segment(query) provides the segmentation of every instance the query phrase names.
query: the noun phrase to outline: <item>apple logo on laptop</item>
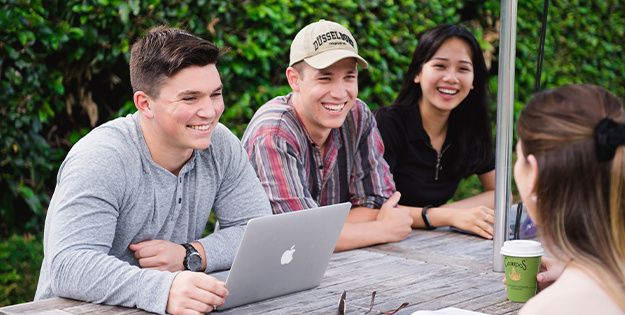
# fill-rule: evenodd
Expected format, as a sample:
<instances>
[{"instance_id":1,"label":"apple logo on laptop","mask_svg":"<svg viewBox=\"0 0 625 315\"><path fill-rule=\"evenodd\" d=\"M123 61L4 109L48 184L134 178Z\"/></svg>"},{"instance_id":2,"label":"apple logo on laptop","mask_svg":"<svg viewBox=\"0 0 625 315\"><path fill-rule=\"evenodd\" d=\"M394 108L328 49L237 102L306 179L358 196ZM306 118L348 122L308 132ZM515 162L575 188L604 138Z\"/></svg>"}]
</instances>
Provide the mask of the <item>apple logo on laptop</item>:
<instances>
[{"instance_id":1,"label":"apple logo on laptop","mask_svg":"<svg viewBox=\"0 0 625 315\"><path fill-rule=\"evenodd\" d=\"M291 248L291 249L285 251L282 256L281 259L281 264L283 265L287 264L291 262L293 258L293 255L295 251L294 246L295 246L294 244Z\"/></svg>"}]
</instances>

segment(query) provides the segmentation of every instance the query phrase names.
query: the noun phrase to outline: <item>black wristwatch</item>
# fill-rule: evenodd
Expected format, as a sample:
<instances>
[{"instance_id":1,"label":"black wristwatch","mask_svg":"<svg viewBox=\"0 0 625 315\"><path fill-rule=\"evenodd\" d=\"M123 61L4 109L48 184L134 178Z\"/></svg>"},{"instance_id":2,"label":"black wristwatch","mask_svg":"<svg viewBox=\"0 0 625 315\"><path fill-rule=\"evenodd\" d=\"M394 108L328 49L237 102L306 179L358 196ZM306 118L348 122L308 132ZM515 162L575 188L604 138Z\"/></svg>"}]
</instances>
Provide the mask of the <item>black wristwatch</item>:
<instances>
[{"instance_id":1,"label":"black wristwatch","mask_svg":"<svg viewBox=\"0 0 625 315\"><path fill-rule=\"evenodd\" d=\"M187 243L185 244L180 244L185 248L186 252L186 255L183 262L183 266L184 266L186 270L194 271L198 271L201 269L202 263L202 259L198 251L191 245Z\"/></svg>"},{"instance_id":2,"label":"black wristwatch","mask_svg":"<svg viewBox=\"0 0 625 315\"><path fill-rule=\"evenodd\" d=\"M427 211L428 209L434 207L431 205L427 205L422 208L422 216L426 229L429 230L435 229L435 227L431 225L431 224L427 215Z\"/></svg>"}]
</instances>

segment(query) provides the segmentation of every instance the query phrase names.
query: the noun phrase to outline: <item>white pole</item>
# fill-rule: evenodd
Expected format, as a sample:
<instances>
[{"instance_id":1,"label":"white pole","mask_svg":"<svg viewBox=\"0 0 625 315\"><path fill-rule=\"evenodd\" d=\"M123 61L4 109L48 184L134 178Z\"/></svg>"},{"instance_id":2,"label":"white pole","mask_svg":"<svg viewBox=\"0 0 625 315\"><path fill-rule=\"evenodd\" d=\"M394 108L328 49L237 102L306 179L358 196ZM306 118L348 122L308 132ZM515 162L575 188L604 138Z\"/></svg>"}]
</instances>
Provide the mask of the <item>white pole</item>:
<instances>
[{"instance_id":1,"label":"white pole","mask_svg":"<svg viewBox=\"0 0 625 315\"><path fill-rule=\"evenodd\" d=\"M511 181L510 176L513 121L515 65L516 35L517 11L517 0L501 0L500 23L499 71L498 80L497 113L496 152L496 177L495 200L495 226L493 240L493 271L500 272L504 271L503 259L500 250L504 243L509 237L509 210L511 202Z\"/></svg>"}]
</instances>

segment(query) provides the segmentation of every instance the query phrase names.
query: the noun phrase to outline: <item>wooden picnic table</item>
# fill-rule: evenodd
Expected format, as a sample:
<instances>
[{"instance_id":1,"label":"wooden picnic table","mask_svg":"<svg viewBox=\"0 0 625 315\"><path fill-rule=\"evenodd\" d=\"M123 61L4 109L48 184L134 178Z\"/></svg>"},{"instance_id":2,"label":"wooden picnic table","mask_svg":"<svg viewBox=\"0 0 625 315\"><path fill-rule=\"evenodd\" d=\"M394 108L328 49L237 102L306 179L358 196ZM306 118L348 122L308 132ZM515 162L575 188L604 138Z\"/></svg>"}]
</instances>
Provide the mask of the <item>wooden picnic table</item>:
<instances>
[{"instance_id":1,"label":"wooden picnic table","mask_svg":"<svg viewBox=\"0 0 625 315\"><path fill-rule=\"evenodd\" d=\"M366 307L370 306L372 292L376 291L374 310L392 311L406 301L411 304L396 314L410 314L419 310L435 310L452 307L492 314L516 314L523 304L508 301L504 286L501 282L505 274L492 271L492 241L475 236L442 229L427 231L415 229L405 241L379 245L333 254L321 284L316 288L266 300L215 313L218 314L337 314L338 301L343 290L347 292L346 301L350 304ZM60 298L14 305L0 308L0 314L42 314L46 315L81 314L151 314L138 309L96 304ZM366 311L347 305L347 314L362 314Z\"/></svg>"}]
</instances>

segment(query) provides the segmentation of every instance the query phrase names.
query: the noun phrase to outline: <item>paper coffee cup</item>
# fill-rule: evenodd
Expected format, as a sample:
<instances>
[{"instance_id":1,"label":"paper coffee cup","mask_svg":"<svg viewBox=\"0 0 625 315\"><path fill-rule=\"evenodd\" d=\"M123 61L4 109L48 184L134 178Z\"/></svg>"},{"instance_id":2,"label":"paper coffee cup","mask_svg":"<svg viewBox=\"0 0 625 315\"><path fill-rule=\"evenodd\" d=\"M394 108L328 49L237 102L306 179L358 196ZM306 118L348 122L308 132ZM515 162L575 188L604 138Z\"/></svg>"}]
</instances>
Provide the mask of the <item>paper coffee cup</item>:
<instances>
[{"instance_id":1,"label":"paper coffee cup","mask_svg":"<svg viewBox=\"0 0 625 315\"><path fill-rule=\"evenodd\" d=\"M526 302L537 293L537 281L536 277L540 270L541 257L544 251L540 243L535 241L527 240L515 240L511 241L506 241L500 251L503 256L505 269L508 299L515 302Z\"/></svg>"}]
</instances>

